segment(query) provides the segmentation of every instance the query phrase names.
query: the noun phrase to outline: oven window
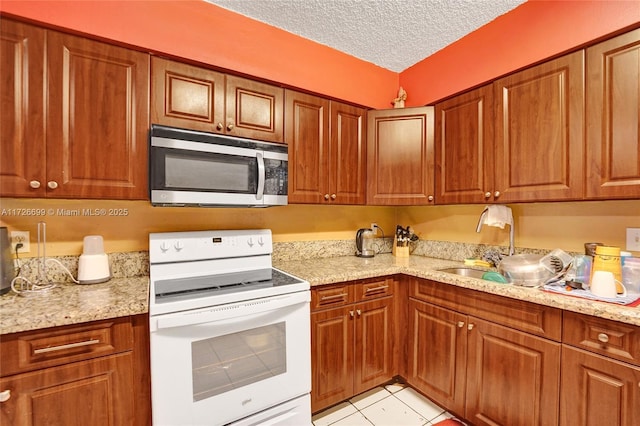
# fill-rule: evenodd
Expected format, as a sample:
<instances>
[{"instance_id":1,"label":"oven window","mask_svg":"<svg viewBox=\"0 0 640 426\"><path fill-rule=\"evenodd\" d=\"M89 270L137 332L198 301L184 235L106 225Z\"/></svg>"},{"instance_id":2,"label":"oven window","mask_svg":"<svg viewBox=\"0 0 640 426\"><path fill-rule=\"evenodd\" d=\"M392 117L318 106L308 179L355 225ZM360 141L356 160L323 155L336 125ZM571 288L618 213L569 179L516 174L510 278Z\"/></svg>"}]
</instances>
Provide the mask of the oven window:
<instances>
[{"instance_id":1,"label":"oven window","mask_svg":"<svg viewBox=\"0 0 640 426\"><path fill-rule=\"evenodd\" d=\"M176 153L166 153L165 158L165 180L164 184L166 188L189 189L216 190L226 192L255 192L254 188L250 187L256 179L254 170L258 165L254 158L218 154L198 157Z\"/></svg>"},{"instance_id":2,"label":"oven window","mask_svg":"<svg viewBox=\"0 0 640 426\"><path fill-rule=\"evenodd\" d=\"M285 321L270 325L198 341L192 343L192 365L193 401L199 401L225 392L285 373L286 369L286 334Z\"/></svg>"}]
</instances>

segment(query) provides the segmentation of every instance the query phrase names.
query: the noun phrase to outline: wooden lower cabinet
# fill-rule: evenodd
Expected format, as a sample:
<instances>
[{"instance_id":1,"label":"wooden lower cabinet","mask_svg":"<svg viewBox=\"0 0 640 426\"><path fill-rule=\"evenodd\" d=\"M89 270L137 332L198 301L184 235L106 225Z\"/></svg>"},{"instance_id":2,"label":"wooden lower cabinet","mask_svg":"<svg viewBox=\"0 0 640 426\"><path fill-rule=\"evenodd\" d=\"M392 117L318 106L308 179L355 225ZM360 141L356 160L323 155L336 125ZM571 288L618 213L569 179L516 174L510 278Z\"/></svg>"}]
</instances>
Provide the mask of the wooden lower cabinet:
<instances>
[{"instance_id":1,"label":"wooden lower cabinet","mask_svg":"<svg viewBox=\"0 0 640 426\"><path fill-rule=\"evenodd\" d=\"M36 425L92 426L149 425L151 421L149 366L148 315L134 316L4 335L0 347L2 362L0 366L0 390L3 400L0 404L0 424L17 426Z\"/></svg>"},{"instance_id":2,"label":"wooden lower cabinet","mask_svg":"<svg viewBox=\"0 0 640 426\"><path fill-rule=\"evenodd\" d=\"M0 379L0 389L11 391L10 399L2 403L0 423L15 426L38 425L92 426L105 425L133 425L134 409L132 390L133 386L133 355L129 352L21 374Z\"/></svg>"},{"instance_id":3,"label":"wooden lower cabinet","mask_svg":"<svg viewBox=\"0 0 640 426\"><path fill-rule=\"evenodd\" d=\"M393 331L393 308L394 300L391 295L380 298L317 311L311 313L312 375L312 412L316 412L390 380L395 374ZM329 294L329 297L343 294Z\"/></svg>"},{"instance_id":4,"label":"wooden lower cabinet","mask_svg":"<svg viewBox=\"0 0 640 426\"><path fill-rule=\"evenodd\" d=\"M628 426L637 425L640 418L640 368L629 364L613 360L606 357L564 345L562 351L562 375L560 417L560 426L585 426L608 425Z\"/></svg>"},{"instance_id":5,"label":"wooden lower cabinet","mask_svg":"<svg viewBox=\"0 0 640 426\"><path fill-rule=\"evenodd\" d=\"M468 323L467 374L465 418L475 425L521 425L542 426L558 424L558 411L561 344L475 318L469 317Z\"/></svg>"},{"instance_id":6,"label":"wooden lower cabinet","mask_svg":"<svg viewBox=\"0 0 640 426\"><path fill-rule=\"evenodd\" d=\"M557 425L558 405L558 386L560 366L560 344L427 303L411 299L410 304L408 382L440 405L477 425Z\"/></svg>"}]
</instances>

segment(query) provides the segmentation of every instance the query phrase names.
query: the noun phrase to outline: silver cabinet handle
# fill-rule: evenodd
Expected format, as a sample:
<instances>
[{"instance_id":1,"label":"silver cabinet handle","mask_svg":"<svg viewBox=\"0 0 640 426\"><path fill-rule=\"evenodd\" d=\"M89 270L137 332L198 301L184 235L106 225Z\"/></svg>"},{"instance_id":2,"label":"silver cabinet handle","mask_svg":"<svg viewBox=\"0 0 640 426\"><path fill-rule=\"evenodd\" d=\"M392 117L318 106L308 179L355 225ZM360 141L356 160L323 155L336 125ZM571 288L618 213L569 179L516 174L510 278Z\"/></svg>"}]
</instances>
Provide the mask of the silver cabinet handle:
<instances>
[{"instance_id":1,"label":"silver cabinet handle","mask_svg":"<svg viewBox=\"0 0 640 426\"><path fill-rule=\"evenodd\" d=\"M62 345L38 349L34 350L34 354L39 354L57 351L68 349L75 348L92 345L100 343L100 340L96 339L79 342Z\"/></svg>"},{"instance_id":2,"label":"silver cabinet handle","mask_svg":"<svg viewBox=\"0 0 640 426\"><path fill-rule=\"evenodd\" d=\"M332 194L331 197L332 200L335 200L337 196L335 195L337 194Z\"/></svg>"},{"instance_id":3,"label":"silver cabinet handle","mask_svg":"<svg viewBox=\"0 0 640 426\"><path fill-rule=\"evenodd\" d=\"M377 287L367 288L365 291L365 293L376 292L378 291L387 289L390 286L386 285L382 285Z\"/></svg>"},{"instance_id":4,"label":"silver cabinet handle","mask_svg":"<svg viewBox=\"0 0 640 426\"><path fill-rule=\"evenodd\" d=\"M597 337L598 340L603 343L607 343L609 341L609 337L607 334L603 333L599 333Z\"/></svg>"},{"instance_id":5,"label":"silver cabinet handle","mask_svg":"<svg viewBox=\"0 0 640 426\"><path fill-rule=\"evenodd\" d=\"M495 191L494 193L494 197L497 198L499 198L501 194L500 191Z\"/></svg>"},{"instance_id":6,"label":"silver cabinet handle","mask_svg":"<svg viewBox=\"0 0 640 426\"><path fill-rule=\"evenodd\" d=\"M53 189L59 188L58 187L58 183L55 181L49 181L47 184L48 188Z\"/></svg>"},{"instance_id":7,"label":"silver cabinet handle","mask_svg":"<svg viewBox=\"0 0 640 426\"><path fill-rule=\"evenodd\" d=\"M353 318L354 316L354 311L349 311L350 317Z\"/></svg>"},{"instance_id":8,"label":"silver cabinet handle","mask_svg":"<svg viewBox=\"0 0 640 426\"><path fill-rule=\"evenodd\" d=\"M36 189L40 188L41 184L40 182L36 180L33 180L29 182L29 186L34 189Z\"/></svg>"},{"instance_id":9,"label":"silver cabinet handle","mask_svg":"<svg viewBox=\"0 0 640 426\"><path fill-rule=\"evenodd\" d=\"M487 199L491 197L491 192L485 192L484 197Z\"/></svg>"},{"instance_id":10,"label":"silver cabinet handle","mask_svg":"<svg viewBox=\"0 0 640 426\"><path fill-rule=\"evenodd\" d=\"M430 202L434 200L434 196L433 195L429 195L428 197L428 201L430 201Z\"/></svg>"},{"instance_id":11,"label":"silver cabinet handle","mask_svg":"<svg viewBox=\"0 0 640 426\"><path fill-rule=\"evenodd\" d=\"M358 316L361 316L362 313L360 309L357 309L356 312Z\"/></svg>"},{"instance_id":12,"label":"silver cabinet handle","mask_svg":"<svg viewBox=\"0 0 640 426\"><path fill-rule=\"evenodd\" d=\"M339 294L326 296L323 296L319 299L322 301L333 300L343 298L348 295L346 294L348 293L343 293Z\"/></svg>"},{"instance_id":13,"label":"silver cabinet handle","mask_svg":"<svg viewBox=\"0 0 640 426\"><path fill-rule=\"evenodd\" d=\"M11 396L11 391L9 390L5 390L1 392L0 393L0 402L5 402L9 400Z\"/></svg>"},{"instance_id":14,"label":"silver cabinet handle","mask_svg":"<svg viewBox=\"0 0 640 426\"><path fill-rule=\"evenodd\" d=\"M228 123L227 128L228 132L229 131L233 130L234 126L232 123Z\"/></svg>"},{"instance_id":15,"label":"silver cabinet handle","mask_svg":"<svg viewBox=\"0 0 640 426\"><path fill-rule=\"evenodd\" d=\"M469 323L467 327L469 329L467 330L472 330L474 328L474 324L470 323Z\"/></svg>"},{"instance_id":16,"label":"silver cabinet handle","mask_svg":"<svg viewBox=\"0 0 640 426\"><path fill-rule=\"evenodd\" d=\"M324 197L325 200L329 200L330 197L329 194L325 194Z\"/></svg>"},{"instance_id":17,"label":"silver cabinet handle","mask_svg":"<svg viewBox=\"0 0 640 426\"><path fill-rule=\"evenodd\" d=\"M465 323L463 321L459 321L457 324L458 327L461 328L463 327Z\"/></svg>"}]
</instances>

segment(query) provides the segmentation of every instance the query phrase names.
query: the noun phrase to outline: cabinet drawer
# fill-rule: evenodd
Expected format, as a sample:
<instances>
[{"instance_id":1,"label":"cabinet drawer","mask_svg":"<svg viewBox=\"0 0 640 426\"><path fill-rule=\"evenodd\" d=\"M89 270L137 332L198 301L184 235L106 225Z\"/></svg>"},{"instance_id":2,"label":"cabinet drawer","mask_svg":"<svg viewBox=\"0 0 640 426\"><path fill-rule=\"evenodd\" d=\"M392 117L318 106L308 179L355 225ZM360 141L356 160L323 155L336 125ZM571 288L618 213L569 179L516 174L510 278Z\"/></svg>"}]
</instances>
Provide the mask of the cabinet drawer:
<instances>
[{"instance_id":1,"label":"cabinet drawer","mask_svg":"<svg viewBox=\"0 0 640 426\"><path fill-rule=\"evenodd\" d=\"M64 364L130 350L133 346L133 335L131 321L129 317L113 319L50 329L11 334L2 337L0 352L2 360L1 376L6 376L11 374Z\"/></svg>"},{"instance_id":2,"label":"cabinet drawer","mask_svg":"<svg viewBox=\"0 0 640 426\"><path fill-rule=\"evenodd\" d=\"M410 289L411 297L438 305L447 308L529 333L548 338L557 341L561 341L562 335L562 311L558 309L523 301L462 288L451 285L423 279L414 279Z\"/></svg>"},{"instance_id":3,"label":"cabinet drawer","mask_svg":"<svg viewBox=\"0 0 640 426\"><path fill-rule=\"evenodd\" d=\"M563 343L640 366L640 327L596 317L570 312L564 312Z\"/></svg>"},{"instance_id":4,"label":"cabinet drawer","mask_svg":"<svg viewBox=\"0 0 640 426\"><path fill-rule=\"evenodd\" d=\"M368 300L393 295L394 283L391 277L382 278L360 281L356 283L355 297L356 301Z\"/></svg>"},{"instance_id":5,"label":"cabinet drawer","mask_svg":"<svg viewBox=\"0 0 640 426\"><path fill-rule=\"evenodd\" d=\"M349 283L340 283L342 284L324 286L312 289L311 294L311 311L326 308L347 305L345 304L353 303L354 299L354 287Z\"/></svg>"}]
</instances>

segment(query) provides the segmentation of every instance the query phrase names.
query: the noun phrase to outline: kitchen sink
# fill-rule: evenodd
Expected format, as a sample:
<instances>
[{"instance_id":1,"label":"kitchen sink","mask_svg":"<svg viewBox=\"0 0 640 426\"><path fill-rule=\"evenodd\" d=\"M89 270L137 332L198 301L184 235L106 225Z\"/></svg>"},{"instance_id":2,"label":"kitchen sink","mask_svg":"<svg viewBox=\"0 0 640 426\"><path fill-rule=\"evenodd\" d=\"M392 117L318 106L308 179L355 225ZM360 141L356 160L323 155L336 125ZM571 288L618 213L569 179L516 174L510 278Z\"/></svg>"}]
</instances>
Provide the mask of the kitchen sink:
<instances>
[{"instance_id":1,"label":"kitchen sink","mask_svg":"<svg viewBox=\"0 0 640 426\"><path fill-rule=\"evenodd\" d=\"M486 271L472 268L462 267L453 267L451 268L440 269L437 271L448 273L459 275L466 277L470 277L475 278L482 279L482 277Z\"/></svg>"}]
</instances>

